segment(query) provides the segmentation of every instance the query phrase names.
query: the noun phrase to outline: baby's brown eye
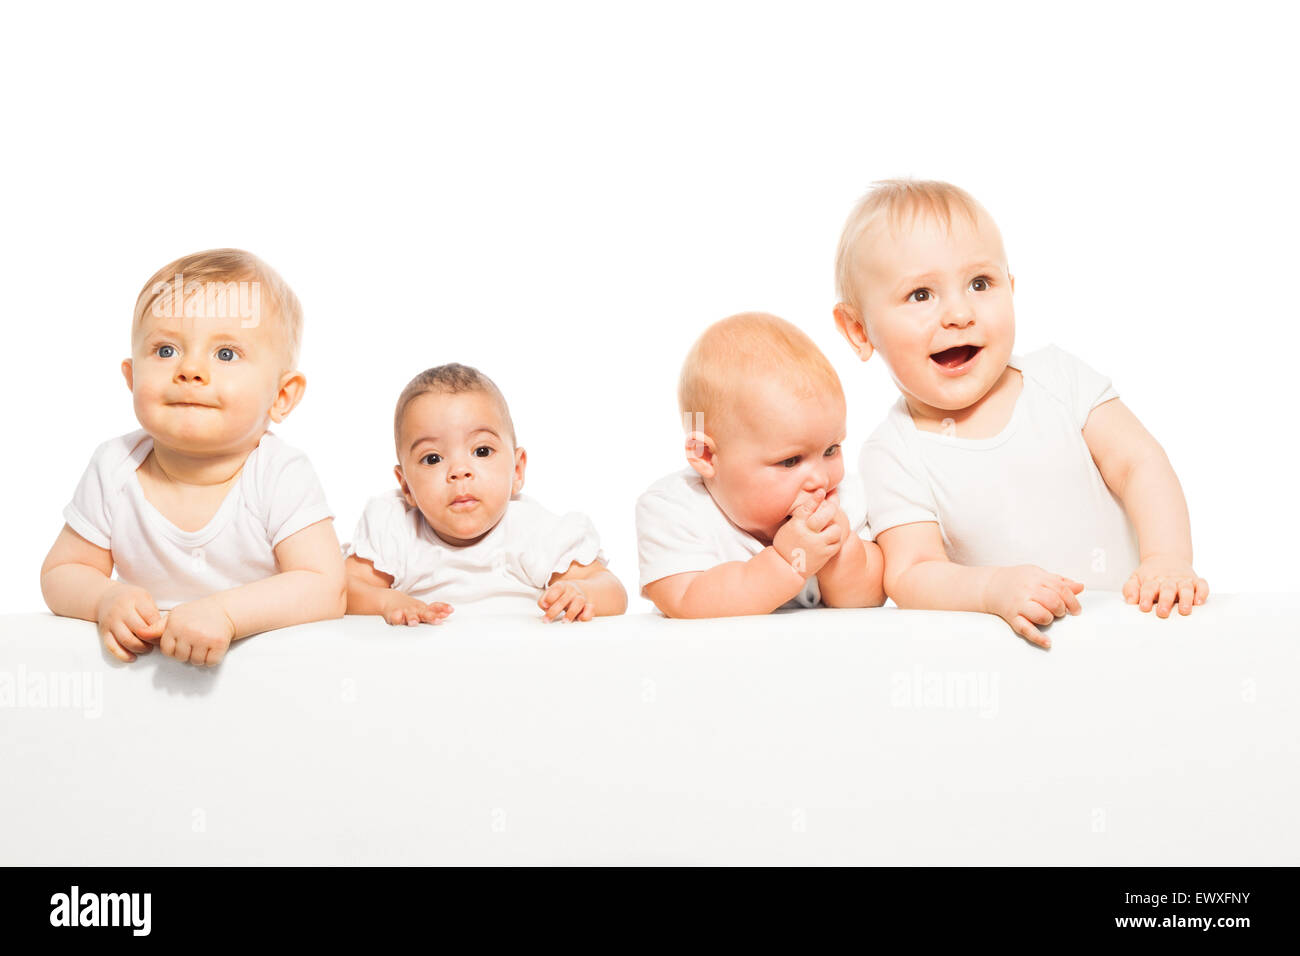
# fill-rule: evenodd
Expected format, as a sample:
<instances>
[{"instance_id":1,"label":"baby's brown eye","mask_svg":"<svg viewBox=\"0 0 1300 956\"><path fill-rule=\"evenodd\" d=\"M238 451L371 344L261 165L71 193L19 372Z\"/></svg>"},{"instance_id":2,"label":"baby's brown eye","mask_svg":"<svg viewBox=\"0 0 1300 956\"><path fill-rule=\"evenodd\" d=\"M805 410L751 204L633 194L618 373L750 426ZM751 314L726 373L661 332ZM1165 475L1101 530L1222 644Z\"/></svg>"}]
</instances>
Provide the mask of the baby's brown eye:
<instances>
[{"instance_id":1,"label":"baby's brown eye","mask_svg":"<svg viewBox=\"0 0 1300 956\"><path fill-rule=\"evenodd\" d=\"M921 302L928 301L930 297L929 291L925 289L916 289L908 297L909 301Z\"/></svg>"},{"instance_id":2,"label":"baby's brown eye","mask_svg":"<svg viewBox=\"0 0 1300 956\"><path fill-rule=\"evenodd\" d=\"M971 288L975 291L979 292L986 291L988 287L988 281L983 277L978 277L972 281Z\"/></svg>"},{"instance_id":3,"label":"baby's brown eye","mask_svg":"<svg viewBox=\"0 0 1300 956\"><path fill-rule=\"evenodd\" d=\"M474 451L477 457L487 457L492 454L493 450L490 446L481 446ZM479 454L484 453L486 454Z\"/></svg>"},{"instance_id":4,"label":"baby's brown eye","mask_svg":"<svg viewBox=\"0 0 1300 956\"><path fill-rule=\"evenodd\" d=\"M427 465L435 465L441 461L441 457L436 454L431 453L421 458L421 463Z\"/></svg>"},{"instance_id":5,"label":"baby's brown eye","mask_svg":"<svg viewBox=\"0 0 1300 956\"><path fill-rule=\"evenodd\" d=\"M798 464L800 458L796 456L784 460L779 463L784 467L791 468Z\"/></svg>"}]
</instances>

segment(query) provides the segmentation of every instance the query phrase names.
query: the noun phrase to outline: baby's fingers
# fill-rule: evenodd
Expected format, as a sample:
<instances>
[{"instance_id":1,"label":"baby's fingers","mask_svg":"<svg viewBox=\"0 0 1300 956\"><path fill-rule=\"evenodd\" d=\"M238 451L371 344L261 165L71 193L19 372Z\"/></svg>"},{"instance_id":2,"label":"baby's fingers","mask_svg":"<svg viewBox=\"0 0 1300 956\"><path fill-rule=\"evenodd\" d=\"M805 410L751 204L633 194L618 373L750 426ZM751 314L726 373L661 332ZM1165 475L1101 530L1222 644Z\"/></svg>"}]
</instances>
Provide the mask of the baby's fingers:
<instances>
[{"instance_id":1,"label":"baby's fingers","mask_svg":"<svg viewBox=\"0 0 1300 956\"><path fill-rule=\"evenodd\" d=\"M1078 592L1082 590L1083 585L1061 576L1058 590L1070 614L1081 614L1081 605L1076 596Z\"/></svg>"},{"instance_id":2,"label":"baby's fingers","mask_svg":"<svg viewBox=\"0 0 1300 956\"><path fill-rule=\"evenodd\" d=\"M131 609L126 616L126 623L132 634L139 640L143 648L139 653L147 653L152 650L153 644L148 641L158 641L165 627L165 619L160 616L151 624L147 623L136 609Z\"/></svg>"},{"instance_id":3,"label":"baby's fingers","mask_svg":"<svg viewBox=\"0 0 1300 956\"><path fill-rule=\"evenodd\" d=\"M1033 623L1043 626L1053 623L1057 615L1049 608L1044 606L1041 602L1035 599L1026 600L1019 614Z\"/></svg>"},{"instance_id":4,"label":"baby's fingers","mask_svg":"<svg viewBox=\"0 0 1300 956\"><path fill-rule=\"evenodd\" d=\"M1194 603L1199 605L1204 604L1208 597L1209 590L1207 581L1202 578L1197 578L1195 585L1195 599Z\"/></svg>"},{"instance_id":5,"label":"baby's fingers","mask_svg":"<svg viewBox=\"0 0 1300 956\"><path fill-rule=\"evenodd\" d=\"M420 619L423 623L436 624L440 623L447 615L450 611L449 606L439 603L431 603L420 609L419 614ZM444 612L443 608L447 608Z\"/></svg>"},{"instance_id":6,"label":"baby's fingers","mask_svg":"<svg viewBox=\"0 0 1300 956\"><path fill-rule=\"evenodd\" d=\"M1149 579L1142 582L1139 598L1139 608L1144 612L1148 612L1152 609L1158 597L1159 591L1159 584L1157 580L1153 579Z\"/></svg>"},{"instance_id":7,"label":"baby's fingers","mask_svg":"<svg viewBox=\"0 0 1300 956\"><path fill-rule=\"evenodd\" d=\"M544 616L547 621L553 621L563 617L570 604L574 603L574 596L565 594L560 596L545 614Z\"/></svg>"},{"instance_id":8,"label":"baby's fingers","mask_svg":"<svg viewBox=\"0 0 1300 956\"><path fill-rule=\"evenodd\" d=\"M839 505L832 499L824 499L808 517L806 523L809 529L815 533L820 532L833 522Z\"/></svg>"},{"instance_id":9,"label":"baby's fingers","mask_svg":"<svg viewBox=\"0 0 1300 956\"><path fill-rule=\"evenodd\" d=\"M1139 598L1140 592L1140 579L1135 571L1126 581L1122 589L1122 594L1126 602L1130 604L1136 604Z\"/></svg>"},{"instance_id":10,"label":"baby's fingers","mask_svg":"<svg viewBox=\"0 0 1300 956\"><path fill-rule=\"evenodd\" d=\"M1051 647L1050 638L1043 634L1027 619L1022 615L1016 615L1009 623L1015 632L1034 645L1047 649Z\"/></svg>"},{"instance_id":11,"label":"baby's fingers","mask_svg":"<svg viewBox=\"0 0 1300 956\"><path fill-rule=\"evenodd\" d=\"M105 630L101 632L101 639L106 649L115 657L124 662L129 663L135 660L136 656L122 646L119 639L114 634L111 630Z\"/></svg>"},{"instance_id":12,"label":"baby's fingers","mask_svg":"<svg viewBox=\"0 0 1300 956\"><path fill-rule=\"evenodd\" d=\"M1164 618L1168 617L1178 597L1178 581L1165 581L1160 584L1158 601L1156 607L1157 617Z\"/></svg>"}]
</instances>

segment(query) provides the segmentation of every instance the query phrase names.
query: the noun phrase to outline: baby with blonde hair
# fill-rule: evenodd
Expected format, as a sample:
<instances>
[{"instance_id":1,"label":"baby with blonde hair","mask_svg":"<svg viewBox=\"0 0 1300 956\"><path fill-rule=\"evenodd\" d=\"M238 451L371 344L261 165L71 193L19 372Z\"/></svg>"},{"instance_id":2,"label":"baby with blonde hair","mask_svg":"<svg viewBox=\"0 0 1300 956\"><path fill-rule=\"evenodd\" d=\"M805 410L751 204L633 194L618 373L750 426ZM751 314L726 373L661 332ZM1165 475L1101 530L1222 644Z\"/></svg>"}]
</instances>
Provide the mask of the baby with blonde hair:
<instances>
[{"instance_id":1,"label":"baby with blonde hair","mask_svg":"<svg viewBox=\"0 0 1300 956\"><path fill-rule=\"evenodd\" d=\"M684 362L678 389L688 467L659 479L639 497L636 510L641 592L668 617L711 617L767 613L780 608L876 606L883 602L881 555L869 538L857 479L846 480L841 445L845 435L845 401L837 374L810 338L789 322L764 313L742 313L712 324L697 340Z\"/></svg>"},{"instance_id":2,"label":"baby with blonde hair","mask_svg":"<svg viewBox=\"0 0 1300 956\"><path fill-rule=\"evenodd\" d=\"M997 225L966 191L944 182L894 180L878 183L854 208L842 232L836 263L836 326L862 362L879 351L902 396L864 445L860 457L870 525L885 555L885 590L900 607L983 611L999 615L1023 638L1047 648L1051 641L1039 628L1082 609L1077 597L1085 586L1122 591L1128 601L1166 618L1175 604L1183 615L1205 601L1209 586L1193 571L1190 523L1181 486L1162 448L1120 400L1108 379L1055 346L1016 356L1012 276Z\"/></svg>"},{"instance_id":3,"label":"baby with blonde hair","mask_svg":"<svg viewBox=\"0 0 1300 956\"><path fill-rule=\"evenodd\" d=\"M239 249L217 249L182 257L158 270L139 293L132 320L131 355L121 366L141 428L99 446L64 513L65 523L41 569L42 592L53 613L95 621L106 650L128 663L158 644L166 655L201 666L220 663L233 640L268 629L342 615L345 608L343 565L324 494L308 459L269 431L299 404L306 379L296 367L303 309L287 283L261 259Z\"/></svg>"}]
</instances>

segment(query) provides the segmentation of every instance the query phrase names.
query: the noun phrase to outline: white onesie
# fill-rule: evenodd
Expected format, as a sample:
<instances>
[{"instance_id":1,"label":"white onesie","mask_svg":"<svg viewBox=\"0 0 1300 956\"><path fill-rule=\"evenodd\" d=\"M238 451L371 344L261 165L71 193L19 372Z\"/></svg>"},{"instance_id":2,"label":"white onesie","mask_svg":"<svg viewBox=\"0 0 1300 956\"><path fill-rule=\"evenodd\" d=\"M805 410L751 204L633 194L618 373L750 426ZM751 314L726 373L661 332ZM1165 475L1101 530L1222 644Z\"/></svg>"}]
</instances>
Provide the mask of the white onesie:
<instances>
[{"instance_id":1,"label":"white onesie","mask_svg":"<svg viewBox=\"0 0 1300 956\"><path fill-rule=\"evenodd\" d=\"M663 477L650 486L639 498L636 505L636 520L640 573L640 594L644 597L645 586L664 577L680 573L704 571L730 561L748 561L766 546L733 523L716 503L697 471L688 467ZM855 532L865 540L873 540L867 525L861 485L856 476L847 473L839 486L840 505ZM808 578L802 591L781 608L819 607L821 600L817 577L813 575Z\"/></svg>"},{"instance_id":2,"label":"white onesie","mask_svg":"<svg viewBox=\"0 0 1300 956\"><path fill-rule=\"evenodd\" d=\"M369 500L351 541L344 545L344 553L370 560L377 570L394 577L392 587L420 600L447 602L459 613L463 606L472 606L475 613L539 611L536 603L555 572L566 572L573 561L586 565L598 559L608 565L593 524L578 511L558 516L523 494L511 498L499 523L478 542L468 546L451 546L438 537L417 508L409 507L398 488Z\"/></svg>"},{"instance_id":3,"label":"white onesie","mask_svg":"<svg viewBox=\"0 0 1300 956\"><path fill-rule=\"evenodd\" d=\"M861 450L860 469L866 491L870 524L876 536L898 525L937 521L949 559L966 566L1005 566L1033 564L1084 583L1087 588L1118 591L1138 565L1137 536L1119 501L1104 483L1081 432L1093 407L1118 397L1109 380L1061 349L1051 346L1022 357L1012 356L1008 364L1022 372L1023 386L1006 427L993 438L975 439L917 430L901 397Z\"/></svg>"},{"instance_id":4,"label":"white onesie","mask_svg":"<svg viewBox=\"0 0 1300 956\"><path fill-rule=\"evenodd\" d=\"M145 497L136 472L153 448L153 440L143 429L107 441L96 450L63 516L72 530L93 544L111 551L118 579L147 590L160 610L269 577L279 572L273 549L291 535L332 515L317 477L307 457L268 431L248 456L238 478L207 525L198 531L183 531L161 514Z\"/></svg>"}]
</instances>

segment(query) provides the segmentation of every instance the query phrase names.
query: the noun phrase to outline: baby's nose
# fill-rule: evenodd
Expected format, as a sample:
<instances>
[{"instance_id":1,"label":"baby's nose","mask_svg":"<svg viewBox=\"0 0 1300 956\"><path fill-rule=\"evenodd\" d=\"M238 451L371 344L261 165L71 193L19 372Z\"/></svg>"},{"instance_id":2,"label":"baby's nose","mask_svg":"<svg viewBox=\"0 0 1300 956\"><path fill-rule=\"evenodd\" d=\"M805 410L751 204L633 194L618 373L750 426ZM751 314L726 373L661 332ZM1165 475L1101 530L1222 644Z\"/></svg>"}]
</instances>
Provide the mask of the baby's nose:
<instances>
[{"instance_id":1,"label":"baby's nose","mask_svg":"<svg viewBox=\"0 0 1300 956\"><path fill-rule=\"evenodd\" d=\"M201 383L207 380L206 369L198 362L194 360L187 360L178 367L176 373L176 381L191 383L196 382Z\"/></svg>"}]
</instances>

